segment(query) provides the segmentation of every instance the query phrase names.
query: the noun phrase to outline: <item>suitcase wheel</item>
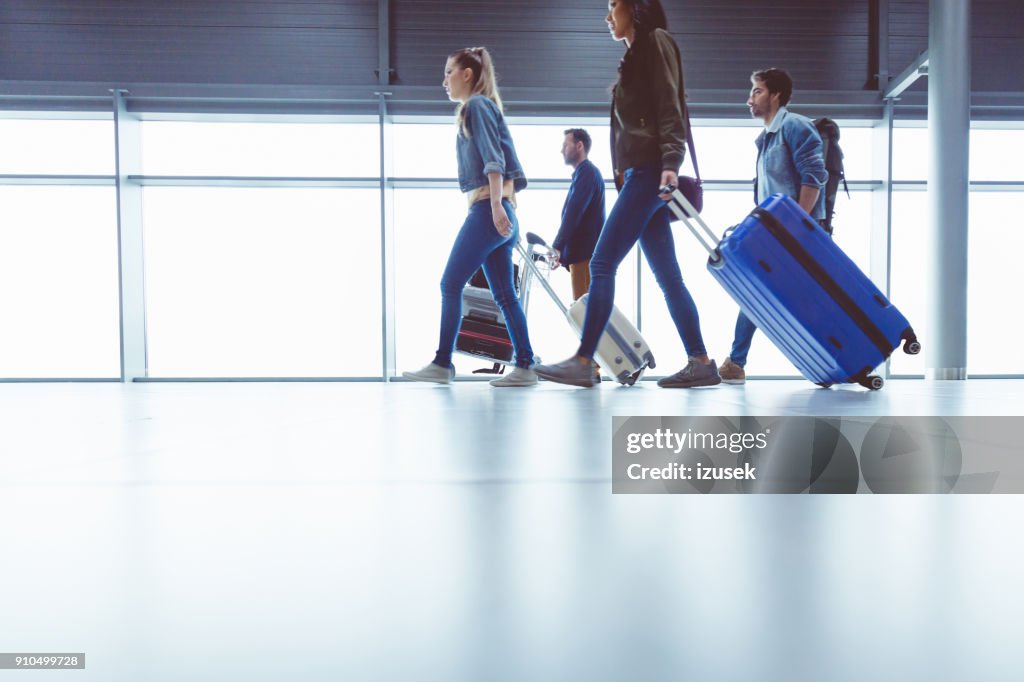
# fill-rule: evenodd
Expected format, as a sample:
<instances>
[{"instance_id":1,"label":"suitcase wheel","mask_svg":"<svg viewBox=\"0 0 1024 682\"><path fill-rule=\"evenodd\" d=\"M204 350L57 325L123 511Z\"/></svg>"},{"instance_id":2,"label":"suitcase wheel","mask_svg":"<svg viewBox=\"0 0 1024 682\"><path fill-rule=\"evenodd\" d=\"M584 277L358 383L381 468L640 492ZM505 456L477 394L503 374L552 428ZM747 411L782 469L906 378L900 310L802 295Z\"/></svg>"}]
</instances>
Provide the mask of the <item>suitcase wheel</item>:
<instances>
[{"instance_id":1,"label":"suitcase wheel","mask_svg":"<svg viewBox=\"0 0 1024 682\"><path fill-rule=\"evenodd\" d=\"M903 349L904 353L911 355L919 354L921 350L921 346L912 328L908 327L903 333L900 338L904 341Z\"/></svg>"},{"instance_id":2,"label":"suitcase wheel","mask_svg":"<svg viewBox=\"0 0 1024 682\"><path fill-rule=\"evenodd\" d=\"M829 382L816 382L816 385L822 388L830 388L833 384Z\"/></svg>"},{"instance_id":3,"label":"suitcase wheel","mask_svg":"<svg viewBox=\"0 0 1024 682\"><path fill-rule=\"evenodd\" d=\"M872 375L866 377L859 382L861 386L873 391L881 389L884 385L884 380L880 377L876 375Z\"/></svg>"}]
</instances>

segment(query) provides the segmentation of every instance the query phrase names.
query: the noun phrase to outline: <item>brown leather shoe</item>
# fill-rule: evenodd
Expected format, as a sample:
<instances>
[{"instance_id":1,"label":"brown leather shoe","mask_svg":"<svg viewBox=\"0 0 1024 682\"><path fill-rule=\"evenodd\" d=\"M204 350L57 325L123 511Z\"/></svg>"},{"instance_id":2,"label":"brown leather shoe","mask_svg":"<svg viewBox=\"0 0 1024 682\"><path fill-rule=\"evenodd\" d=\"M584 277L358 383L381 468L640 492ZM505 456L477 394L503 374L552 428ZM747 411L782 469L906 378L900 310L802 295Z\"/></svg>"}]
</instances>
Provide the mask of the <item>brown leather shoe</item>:
<instances>
[{"instance_id":1,"label":"brown leather shoe","mask_svg":"<svg viewBox=\"0 0 1024 682\"><path fill-rule=\"evenodd\" d=\"M719 374L724 383L736 385L741 385L745 383L745 373L744 368L732 362L730 358L726 358L719 368Z\"/></svg>"}]
</instances>

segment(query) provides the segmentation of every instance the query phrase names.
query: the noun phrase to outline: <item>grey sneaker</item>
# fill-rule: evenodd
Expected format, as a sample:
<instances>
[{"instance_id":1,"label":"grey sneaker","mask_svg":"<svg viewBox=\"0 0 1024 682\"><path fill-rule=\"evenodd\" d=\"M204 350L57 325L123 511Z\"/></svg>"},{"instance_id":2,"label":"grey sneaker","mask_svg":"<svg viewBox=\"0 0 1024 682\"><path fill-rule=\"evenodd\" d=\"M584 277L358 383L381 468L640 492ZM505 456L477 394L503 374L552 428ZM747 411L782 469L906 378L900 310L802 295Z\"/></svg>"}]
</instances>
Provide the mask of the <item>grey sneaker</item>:
<instances>
[{"instance_id":1,"label":"grey sneaker","mask_svg":"<svg viewBox=\"0 0 1024 682\"><path fill-rule=\"evenodd\" d=\"M455 378L455 370L454 366L447 368L442 367L433 363L431 363L417 371L404 371L401 375L405 378L413 381L428 382L442 384L448 384Z\"/></svg>"},{"instance_id":2,"label":"grey sneaker","mask_svg":"<svg viewBox=\"0 0 1024 682\"><path fill-rule=\"evenodd\" d=\"M538 381L538 376L532 369L515 367L513 371L502 377L489 381L490 385L496 387L523 387L536 385Z\"/></svg>"},{"instance_id":3,"label":"grey sneaker","mask_svg":"<svg viewBox=\"0 0 1024 682\"><path fill-rule=\"evenodd\" d=\"M578 358L575 356L556 364L550 365L538 364L533 367L533 371L542 378L554 382L588 388L598 385L599 381L596 379L593 362L581 363Z\"/></svg>"},{"instance_id":4,"label":"grey sneaker","mask_svg":"<svg viewBox=\"0 0 1024 682\"><path fill-rule=\"evenodd\" d=\"M706 365L691 358L686 367L672 375L658 380L658 386L668 388L686 388L717 385L722 382L714 360Z\"/></svg>"}]
</instances>

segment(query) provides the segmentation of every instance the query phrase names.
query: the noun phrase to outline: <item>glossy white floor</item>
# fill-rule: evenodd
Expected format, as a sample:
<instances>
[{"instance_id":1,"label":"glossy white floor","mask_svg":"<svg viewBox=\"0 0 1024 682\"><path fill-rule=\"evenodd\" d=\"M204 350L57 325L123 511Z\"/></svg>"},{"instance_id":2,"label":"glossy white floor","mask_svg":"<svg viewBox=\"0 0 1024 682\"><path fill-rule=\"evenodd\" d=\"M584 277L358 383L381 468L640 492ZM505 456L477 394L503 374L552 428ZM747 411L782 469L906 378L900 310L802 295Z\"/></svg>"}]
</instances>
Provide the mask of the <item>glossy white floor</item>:
<instances>
[{"instance_id":1,"label":"glossy white floor","mask_svg":"<svg viewBox=\"0 0 1024 682\"><path fill-rule=\"evenodd\" d=\"M662 390L651 384L583 390L553 386L498 390L474 381L447 387L411 384L0 384L0 652L86 652L86 671L0 671L0 679L129 681L149 680L1021 680L1024 672L1018 648L1024 631L1024 549L1019 541L1024 502L1020 496L613 496L610 491L610 416L643 414L1024 415L1024 381L925 382L891 380L882 391L821 390L799 381L767 381L695 391Z\"/></svg>"}]
</instances>

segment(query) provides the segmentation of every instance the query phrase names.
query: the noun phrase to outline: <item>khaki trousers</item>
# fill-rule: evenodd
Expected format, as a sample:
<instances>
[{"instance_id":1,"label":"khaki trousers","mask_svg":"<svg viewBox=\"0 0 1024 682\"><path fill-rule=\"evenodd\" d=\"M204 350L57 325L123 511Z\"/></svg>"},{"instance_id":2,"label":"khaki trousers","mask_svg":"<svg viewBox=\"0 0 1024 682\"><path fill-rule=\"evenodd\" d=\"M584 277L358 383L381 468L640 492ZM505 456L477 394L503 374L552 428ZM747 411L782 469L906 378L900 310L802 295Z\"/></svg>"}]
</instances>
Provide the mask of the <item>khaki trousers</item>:
<instances>
[{"instance_id":1,"label":"khaki trousers","mask_svg":"<svg viewBox=\"0 0 1024 682\"><path fill-rule=\"evenodd\" d=\"M573 301L576 301L589 291L590 283L590 277L589 260L572 264L565 266L570 275ZM595 362L595 369L599 371L599 365Z\"/></svg>"},{"instance_id":2,"label":"khaki trousers","mask_svg":"<svg viewBox=\"0 0 1024 682\"><path fill-rule=\"evenodd\" d=\"M572 294L573 301L577 300L589 291L590 279L589 260L581 262L572 264L566 266L571 278Z\"/></svg>"}]
</instances>

